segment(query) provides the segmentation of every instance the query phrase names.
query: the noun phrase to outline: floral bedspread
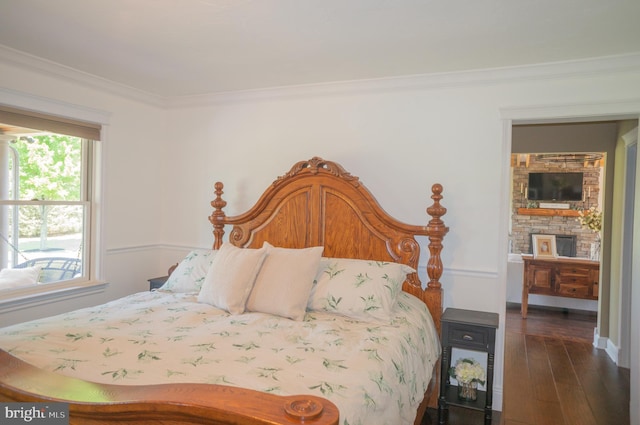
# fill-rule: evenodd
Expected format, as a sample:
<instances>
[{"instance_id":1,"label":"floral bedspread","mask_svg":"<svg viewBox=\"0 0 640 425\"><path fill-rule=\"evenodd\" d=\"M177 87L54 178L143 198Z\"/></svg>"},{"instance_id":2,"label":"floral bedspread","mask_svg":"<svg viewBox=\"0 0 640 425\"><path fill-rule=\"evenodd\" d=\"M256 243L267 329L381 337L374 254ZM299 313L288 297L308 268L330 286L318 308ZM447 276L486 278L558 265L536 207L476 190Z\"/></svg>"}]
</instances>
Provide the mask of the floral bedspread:
<instances>
[{"instance_id":1,"label":"floral bedspread","mask_svg":"<svg viewBox=\"0 0 640 425\"><path fill-rule=\"evenodd\" d=\"M244 387L282 395L299 394L314 394L328 398L340 408L340 425L412 424L417 406L421 402L441 347L425 304L407 294L400 294L394 319L388 324L358 321L329 313L307 312L304 320L298 322L261 313L230 315L209 305L197 303L195 294L166 293L158 291L134 294L102 305L0 329L0 347L27 362L47 370L91 381L131 385L182 382L210 383Z\"/></svg>"}]
</instances>

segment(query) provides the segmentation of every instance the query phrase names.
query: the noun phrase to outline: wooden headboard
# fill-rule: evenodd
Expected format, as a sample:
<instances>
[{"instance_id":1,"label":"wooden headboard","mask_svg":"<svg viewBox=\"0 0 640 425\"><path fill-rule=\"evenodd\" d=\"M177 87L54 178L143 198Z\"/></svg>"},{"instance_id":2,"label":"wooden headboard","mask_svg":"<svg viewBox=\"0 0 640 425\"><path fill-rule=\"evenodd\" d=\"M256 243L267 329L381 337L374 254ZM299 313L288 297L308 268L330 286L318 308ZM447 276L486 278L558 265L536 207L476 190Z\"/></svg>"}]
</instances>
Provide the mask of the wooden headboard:
<instances>
[{"instance_id":1,"label":"wooden headboard","mask_svg":"<svg viewBox=\"0 0 640 425\"><path fill-rule=\"evenodd\" d=\"M296 163L285 175L278 177L249 211L237 216L226 216L223 210L227 203L222 199L223 183L215 183L215 198L211 203L214 210L209 219L214 228L214 250L222 244L225 225L232 225L228 240L236 246L258 248L266 241L276 246L291 248L302 248L314 246L324 246L323 255L327 257L350 258L404 263L417 270L420 257L420 246L415 236L428 236L430 257L427 266L427 274L430 280L424 290L416 272L408 277L403 286L404 291L412 294L425 302L430 310L439 332L442 307L442 289L439 281L443 268L440 256L443 238L448 231L441 218L447 210L440 205L442 186L434 183L432 190L433 205L426 210L431 217L427 225L409 225L395 219L386 213L366 187L354 176L337 163L316 157Z\"/></svg>"}]
</instances>

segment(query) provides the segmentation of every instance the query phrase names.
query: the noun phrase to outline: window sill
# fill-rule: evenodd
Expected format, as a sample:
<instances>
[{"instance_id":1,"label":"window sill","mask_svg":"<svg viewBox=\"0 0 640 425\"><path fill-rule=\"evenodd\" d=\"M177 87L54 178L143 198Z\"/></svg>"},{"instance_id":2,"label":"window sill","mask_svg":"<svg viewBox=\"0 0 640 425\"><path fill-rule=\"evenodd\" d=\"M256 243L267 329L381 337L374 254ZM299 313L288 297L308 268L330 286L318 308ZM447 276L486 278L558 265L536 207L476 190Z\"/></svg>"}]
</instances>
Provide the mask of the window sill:
<instances>
[{"instance_id":1,"label":"window sill","mask_svg":"<svg viewBox=\"0 0 640 425\"><path fill-rule=\"evenodd\" d=\"M52 286L45 288L41 285L36 287L26 288L21 290L9 291L5 294L0 294L0 314L50 303L62 301L75 298L104 292L108 284L107 282L95 281L76 282L72 281L58 284L46 284Z\"/></svg>"}]
</instances>

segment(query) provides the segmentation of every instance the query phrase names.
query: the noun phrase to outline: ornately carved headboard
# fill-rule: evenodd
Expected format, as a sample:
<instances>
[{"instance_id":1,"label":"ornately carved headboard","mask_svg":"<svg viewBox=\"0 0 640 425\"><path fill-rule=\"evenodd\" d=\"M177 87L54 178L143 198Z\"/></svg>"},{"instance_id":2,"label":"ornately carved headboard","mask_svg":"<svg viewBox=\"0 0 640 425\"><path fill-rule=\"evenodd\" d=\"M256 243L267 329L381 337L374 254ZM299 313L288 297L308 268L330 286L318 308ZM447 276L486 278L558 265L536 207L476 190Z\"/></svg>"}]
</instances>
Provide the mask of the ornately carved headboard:
<instances>
[{"instance_id":1,"label":"ornately carved headboard","mask_svg":"<svg viewBox=\"0 0 640 425\"><path fill-rule=\"evenodd\" d=\"M427 266L427 274L430 280L424 291L417 273L410 275L403 286L404 290L423 300L428 306L439 330L442 307L442 290L439 280L443 268L440 256L443 236L449 231L440 218L447 212L440 204L442 188L438 183L432 186L433 205L426 210L432 218L427 225L408 225L395 219L385 212L367 188L354 176L337 163L315 157L309 160L296 163L289 172L275 180L251 209L243 214L228 218L223 211L227 201L222 200L223 184L219 182L215 184L216 197L211 203L214 210L209 218L214 228L214 249L219 248L222 243L225 224L233 225L228 240L236 246L258 248L266 241L276 246L291 248L303 248L313 246L324 246L324 257L351 258L404 263L417 270L420 257L420 246L414 236L428 236L430 254Z\"/></svg>"}]
</instances>

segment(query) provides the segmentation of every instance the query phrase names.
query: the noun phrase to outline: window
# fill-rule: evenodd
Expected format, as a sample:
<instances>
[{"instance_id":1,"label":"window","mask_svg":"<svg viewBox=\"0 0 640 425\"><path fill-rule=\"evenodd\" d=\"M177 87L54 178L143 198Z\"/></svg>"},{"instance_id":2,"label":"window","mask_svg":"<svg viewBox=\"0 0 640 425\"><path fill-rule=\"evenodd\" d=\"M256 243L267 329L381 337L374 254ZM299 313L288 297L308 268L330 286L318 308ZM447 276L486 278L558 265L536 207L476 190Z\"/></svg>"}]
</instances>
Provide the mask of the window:
<instances>
[{"instance_id":1,"label":"window","mask_svg":"<svg viewBox=\"0 0 640 425\"><path fill-rule=\"evenodd\" d=\"M100 126L7 108L0 106L0 296L7 291L47 291L71 283L88 282L92 275L93 260L91 239L94 234L93 190L94 148L100 136Z\"/></svg>"}]
</instances>

